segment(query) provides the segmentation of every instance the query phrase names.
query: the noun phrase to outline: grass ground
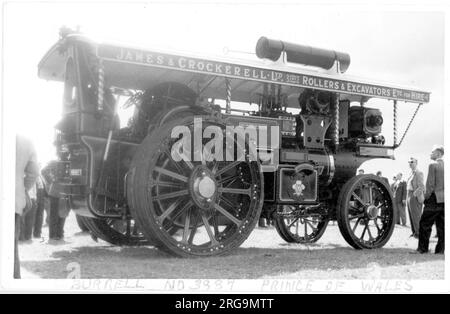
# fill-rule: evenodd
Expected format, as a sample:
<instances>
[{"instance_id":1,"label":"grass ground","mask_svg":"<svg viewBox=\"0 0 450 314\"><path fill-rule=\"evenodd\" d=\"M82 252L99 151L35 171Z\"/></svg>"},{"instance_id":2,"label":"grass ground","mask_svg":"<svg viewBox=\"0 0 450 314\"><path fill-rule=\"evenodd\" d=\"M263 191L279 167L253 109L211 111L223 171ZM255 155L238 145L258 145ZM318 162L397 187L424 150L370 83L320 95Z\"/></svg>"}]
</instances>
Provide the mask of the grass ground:
<instances>
[{"instance_id":1,"label":"grass ground","mask_svg":"<svg viewBox=\"0 0 450 314\"><path fill-rule=\"evenodd\" d=\"M128 278L132 279L173 278L284 279L444 279L444 256L431 254L421 255L408 254L417 247L417 240L409 237L410 233L409 228L397 226L391 239L383 249L358 251L351 248L340 235L337 225L330 224L324 235L317 243L310 245L288 244L281 239L274 228L256 228L244 244L229 256L198 259L186 259L174 258L152 247L114 247L103 241L94 242L88 233L80 233L72 212L66 223L66 243L58 245L50 245L44 240L35 239L32 243L24 243L20 245L20 253L23 278L67 278L75 264L80 266L81 278ZM435 249L436 239L432 238L431 249ZM44 228L44 239L47 239L48 229Z\"/></svg>"}]
</instances>

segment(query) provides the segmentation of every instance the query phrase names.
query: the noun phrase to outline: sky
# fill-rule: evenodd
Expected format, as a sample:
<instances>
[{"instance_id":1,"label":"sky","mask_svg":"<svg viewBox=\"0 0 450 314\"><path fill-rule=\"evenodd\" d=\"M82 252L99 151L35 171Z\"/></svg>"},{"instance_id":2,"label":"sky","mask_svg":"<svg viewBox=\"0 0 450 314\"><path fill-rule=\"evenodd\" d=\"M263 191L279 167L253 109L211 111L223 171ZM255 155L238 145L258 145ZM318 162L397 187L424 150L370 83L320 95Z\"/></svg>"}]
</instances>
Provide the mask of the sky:
<instances>
[{"instance_id":1,"label":"sky","mask_svg":"<svg viewBox=\"0 0 450 314\"><path fill-rule=\"evenodd\" d=\"M252 54L259 36L264 36L307 45L347 52L352 60L347 74L394 84L412 86L432 93L430 102L422 107L402 145L396 152L396 160L372 160L363 165L366 173L381 170L390 180L396 172L408 173L407 160L411 155L419 159L419 167L426 172L432 145L444 143L444 14L439 12L416 12L410 7L369 7L347 7L340 5L324 5L320 6L289 4L220 4L191 3L185 4L148 4L60 3L54 2L32 3L20 3L8 2L3 9L3 63L4 67L3 106L5 116L18 132L26 135L34 141L40 161L44 162L54 158L53 139L53 127L60 118L62 95L62 84L42 80L37 77L37 65L47 50L57 41L59 28L64 25L71 27L80 26L82 31L94 38L123 42L142 47L188 51L200 55L212 55L237 58L257 58ZM369 103L383 109L384 119L383 133L390 142L392 137L392 103L384 101L373 101ZM416 107L413 103L399 103L399 136L403 132Z\"/></svg>"}]
</instances>

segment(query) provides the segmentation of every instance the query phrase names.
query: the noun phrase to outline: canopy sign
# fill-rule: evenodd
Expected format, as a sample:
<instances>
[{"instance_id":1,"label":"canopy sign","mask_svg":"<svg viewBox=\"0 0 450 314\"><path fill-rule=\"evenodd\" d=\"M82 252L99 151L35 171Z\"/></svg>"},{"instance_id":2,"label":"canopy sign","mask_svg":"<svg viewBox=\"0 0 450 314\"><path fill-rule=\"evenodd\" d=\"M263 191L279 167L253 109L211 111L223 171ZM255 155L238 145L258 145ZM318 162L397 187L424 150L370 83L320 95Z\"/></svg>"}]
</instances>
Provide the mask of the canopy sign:
<instances>
[{"instance_id":1,"label":"canopy sign","mask_svg":"<svg viewBox=\"0 0 450 314\"><path fill-rule=\"evenodd\" d=\"M175 70L192 72L265 82L282 84L307 88L311 88L336 92L372 97L392 99L411 102L422 103L429 102L430 93L375 84L364 83L360 82L301 73L289 72L244 65L177 55L147 51L136 49L125 48L107 45L101 45L98 49L98 57L108 60L124 62L164 68L170 68Z\"/></svg>"}]
</instances>

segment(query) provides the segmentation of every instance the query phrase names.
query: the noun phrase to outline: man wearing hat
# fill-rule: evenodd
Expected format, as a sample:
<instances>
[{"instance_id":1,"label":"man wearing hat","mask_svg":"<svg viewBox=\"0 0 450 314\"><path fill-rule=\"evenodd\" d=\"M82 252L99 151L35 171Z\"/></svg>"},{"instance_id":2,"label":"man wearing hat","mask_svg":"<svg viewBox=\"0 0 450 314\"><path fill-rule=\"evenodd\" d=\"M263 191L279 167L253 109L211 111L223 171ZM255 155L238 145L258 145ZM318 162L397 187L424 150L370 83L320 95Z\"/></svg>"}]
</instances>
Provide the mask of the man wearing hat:
<instances>
[{"instance_id":1,"label":"man wearing hat","mask_svg":"<svg viewBox=\"0 0 450 314\"><path fill-rule=\"evenodd\" d=\"M443 161L444 150L444 146L434 146L430 156L432 163L430 163L428 173L426 184L425 199L424 203L425 207L420 221L419 234L419 243L417 251L420 253L428 253L429 240L433 224L436 223L438 242L435 249L435 254L444 254L445 245L444 244L444 228L445 224L444 213L444 202L445 198L444 187L444 159Z\"/></svg>"},{"instance_id":2,"label":"man wearing hat","mask_svg":"<svg viewBox=\"0 0 450 314\"><path fill-rule=\"evenodd\" d=\"M407 181L407 202L410 219L411 223L412 235L410 235L418 239L419 235L419 224L422 213L422 208L424 200L424 192L425 190L423 173L417 168L418 162L416 158L411 157L408 162L410 167L412 171Z\"/></svg>"}]
</instances>

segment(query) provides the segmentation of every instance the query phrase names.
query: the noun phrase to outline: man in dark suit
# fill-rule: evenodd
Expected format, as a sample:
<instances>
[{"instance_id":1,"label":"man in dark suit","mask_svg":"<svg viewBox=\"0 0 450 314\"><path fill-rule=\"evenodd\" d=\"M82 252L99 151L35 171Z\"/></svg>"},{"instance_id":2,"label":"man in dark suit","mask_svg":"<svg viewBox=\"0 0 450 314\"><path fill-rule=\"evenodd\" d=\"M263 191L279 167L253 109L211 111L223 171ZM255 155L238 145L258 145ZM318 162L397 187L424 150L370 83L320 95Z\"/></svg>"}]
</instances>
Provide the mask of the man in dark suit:
<instances>
[{"instance_id":1,"label":"man in dark suit","mask_svg":"<svg viewBox=\"0 0 450 314\"><path fill-rule=\"evenodd\" d=\"M419 234L419 243L417 251L422 254L428 252L429 240L433 224L436 223L438 242L435 249L435 254L444 254L445 247L444 240L444 228L445 224L444 211L444 202L445 198L444 187L444 159L443 161L444 150L444 146L434 146L430 157L433 161L429 166L428 175L426 183L425 193L424 210L420 221Z\"/></svg>"},{"instance_id":2,"label":"man in dark suit","mask_svg":"<svg viewBox=\"0 0 450 314\"><path fill-rule=\"evenodd\" d=\"M396 224L400 224L404 226L406 226L406 213L405 209L406 203L406 197L407 193L406 186L406 182L402 180L402 173L398 173L395 177L395 182L392 184L391 189L393 193L395 203L397 212L396 219Z\"/></svg>"}]
</instances>

